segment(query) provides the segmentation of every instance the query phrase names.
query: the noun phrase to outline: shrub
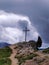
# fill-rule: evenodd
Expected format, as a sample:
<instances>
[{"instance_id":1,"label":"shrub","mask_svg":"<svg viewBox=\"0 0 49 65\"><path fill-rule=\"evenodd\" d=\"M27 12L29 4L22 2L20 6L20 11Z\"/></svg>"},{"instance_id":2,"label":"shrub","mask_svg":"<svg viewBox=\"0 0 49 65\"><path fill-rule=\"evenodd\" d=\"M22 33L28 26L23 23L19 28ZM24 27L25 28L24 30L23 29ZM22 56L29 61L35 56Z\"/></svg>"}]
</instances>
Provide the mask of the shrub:
<instances>
[{"instance_id":1,"label":"shrub","mask_svg":"<svg viewBox=\"0 0 49 65\"><path fill-rule=\"evenodd\" d=\"M36 48L38 51L38 48L42 46L42 40L40 36L38 36L38 39L36 43Z\"/></svg>"}]
</instances>

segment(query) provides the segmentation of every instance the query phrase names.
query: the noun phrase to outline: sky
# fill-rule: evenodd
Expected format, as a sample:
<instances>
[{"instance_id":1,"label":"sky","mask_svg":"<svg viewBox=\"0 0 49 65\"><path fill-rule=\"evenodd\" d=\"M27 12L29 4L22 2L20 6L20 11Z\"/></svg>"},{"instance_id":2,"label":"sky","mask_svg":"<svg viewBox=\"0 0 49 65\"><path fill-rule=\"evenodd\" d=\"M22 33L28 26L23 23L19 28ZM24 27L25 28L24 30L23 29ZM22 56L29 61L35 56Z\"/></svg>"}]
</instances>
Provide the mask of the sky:
<instances>
[{"instance_id":1,"label":"sky","mask_svg":"<svg viewBox=\"0 0 49 65\"><path fill-rule=\"evenodd\" d=\"M39 35L41 36L43 43L42 47L49 47L49 28L48 30L49 26L49 0L0 0L0 41L4 41L9 43L12 44L16 43L17 42L24 41L24 34L23 30L25 27L27 25L30 31L31 32L28 32L27 40L37 40Z\"/></svg>"}]
</instances>

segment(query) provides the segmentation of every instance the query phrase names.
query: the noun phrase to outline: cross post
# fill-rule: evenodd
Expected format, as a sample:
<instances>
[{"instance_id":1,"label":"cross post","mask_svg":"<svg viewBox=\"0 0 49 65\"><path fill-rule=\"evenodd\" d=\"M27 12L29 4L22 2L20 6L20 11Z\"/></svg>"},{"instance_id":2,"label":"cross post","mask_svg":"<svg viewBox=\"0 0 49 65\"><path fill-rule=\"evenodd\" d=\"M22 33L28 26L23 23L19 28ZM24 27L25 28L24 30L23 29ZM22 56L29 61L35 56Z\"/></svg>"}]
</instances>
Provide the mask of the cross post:
<instances>
[{"instance_id":1,"label":"cross post","mask_svg":"<svg viewBox=\"0 0 49 65\"><path fill-rule=\"evenodd\" d=\"M27 40L27 32L31 31L26 27L25 28L23 31L25 32L25 43Z\"/></svg>"}]
</instances>

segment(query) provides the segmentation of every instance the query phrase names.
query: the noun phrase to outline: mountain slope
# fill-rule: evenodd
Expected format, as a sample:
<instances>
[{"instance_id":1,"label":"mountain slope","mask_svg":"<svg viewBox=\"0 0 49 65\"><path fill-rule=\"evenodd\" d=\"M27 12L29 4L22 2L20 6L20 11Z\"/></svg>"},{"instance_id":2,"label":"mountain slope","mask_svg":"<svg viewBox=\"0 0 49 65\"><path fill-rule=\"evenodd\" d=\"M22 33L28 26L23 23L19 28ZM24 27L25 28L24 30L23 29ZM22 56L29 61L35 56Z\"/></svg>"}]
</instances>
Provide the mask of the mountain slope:
<instances>
[{"instance_id":1,"label":"mountain slope","mask_svg":"<svg viewBox=\"0 0 49 65\"><path fill-rule=\"evenodd\" d=\"M0 42L0 48L7 47L5 46L9 46L11 45L5 42Z\"/></svg>"}]
</instances>

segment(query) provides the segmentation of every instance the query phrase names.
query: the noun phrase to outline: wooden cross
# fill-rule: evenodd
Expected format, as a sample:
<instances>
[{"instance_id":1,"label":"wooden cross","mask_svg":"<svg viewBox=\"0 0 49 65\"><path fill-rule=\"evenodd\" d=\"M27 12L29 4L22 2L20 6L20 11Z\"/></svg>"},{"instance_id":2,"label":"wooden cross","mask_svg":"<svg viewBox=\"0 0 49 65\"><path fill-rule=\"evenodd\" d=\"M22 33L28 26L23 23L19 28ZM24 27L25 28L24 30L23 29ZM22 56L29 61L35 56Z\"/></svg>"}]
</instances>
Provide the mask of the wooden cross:
<instances>
[{"instance_id":1,"label":"wooden cross","mask_svg":"<svg viewBox=\"0 0 49 65\"><path fill-rule=\"evenodd\" d=\"M25 43L27 40L27 32L31 31L26 27L25 28L23 31L25 32Z\"/></svg>"}]
</instances>

